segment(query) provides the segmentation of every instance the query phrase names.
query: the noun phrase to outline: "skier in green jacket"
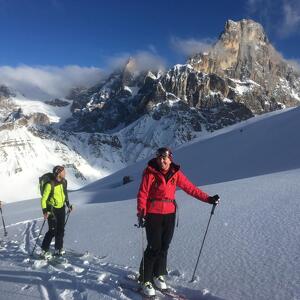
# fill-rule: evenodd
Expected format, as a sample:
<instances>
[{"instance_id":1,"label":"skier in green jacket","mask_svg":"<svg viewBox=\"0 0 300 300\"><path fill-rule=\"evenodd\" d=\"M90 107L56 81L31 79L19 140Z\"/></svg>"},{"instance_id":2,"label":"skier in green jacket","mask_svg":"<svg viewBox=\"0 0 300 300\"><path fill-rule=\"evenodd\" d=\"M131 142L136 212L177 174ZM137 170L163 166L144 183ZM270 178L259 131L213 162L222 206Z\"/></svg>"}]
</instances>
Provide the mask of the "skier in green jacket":
<instances>
[{"instance_id":1,"label":"skier in green jacket","mask_svg":"<svg viewBox=\"0 0 300 300\"><path fill-rule=\"evenodd\" d=\"M50 258L52 254L48 251L53 237L55 237L55 250L54 255L61 256L66 252L63 249L64 228L65 222L65 206L67 206L70 213L72 210L72 206L69 202L67 190L67 182L65 178L65 170L63 166L55 166L53 170L53 174L54 180L46 184L42 197L41 202L42 209L45 221L47 218L49 229L47 233L46 233L41 247L43 251L42 254L45 258Z\"/></svg>"}]
</instances>

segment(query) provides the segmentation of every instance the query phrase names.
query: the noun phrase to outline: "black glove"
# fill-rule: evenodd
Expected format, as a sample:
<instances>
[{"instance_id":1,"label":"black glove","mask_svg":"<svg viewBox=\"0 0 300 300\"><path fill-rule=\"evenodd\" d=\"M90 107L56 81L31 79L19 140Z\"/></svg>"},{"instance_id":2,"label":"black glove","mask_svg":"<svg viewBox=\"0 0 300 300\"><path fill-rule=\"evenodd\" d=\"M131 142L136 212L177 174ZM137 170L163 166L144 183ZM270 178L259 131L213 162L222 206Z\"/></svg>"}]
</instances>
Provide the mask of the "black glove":
<instances>
[{"instance_id":1,"label":"black glove","mask_svg":"<svg viewBox=\"0 0 300 300\"><path fill-rule=\"evenodd\" d=\"M138 220L138 227L143 227L141 228L145 227L145 221L146 223L145 217L144 210L142 211L137 214Z\"/></svg>"},{"instance_id":2,"label":"black glove","mask_svg":"<svg viewBox=\"0 0 300 300\"><path fill-rule=\"evenodd\" d=\"M207 202L211 204L215 204L215 205L219 204L219 199L220 199L219 195L215 194L217 195L211 196L208 197L208 201Z\"/></svg>"}]
</instances>

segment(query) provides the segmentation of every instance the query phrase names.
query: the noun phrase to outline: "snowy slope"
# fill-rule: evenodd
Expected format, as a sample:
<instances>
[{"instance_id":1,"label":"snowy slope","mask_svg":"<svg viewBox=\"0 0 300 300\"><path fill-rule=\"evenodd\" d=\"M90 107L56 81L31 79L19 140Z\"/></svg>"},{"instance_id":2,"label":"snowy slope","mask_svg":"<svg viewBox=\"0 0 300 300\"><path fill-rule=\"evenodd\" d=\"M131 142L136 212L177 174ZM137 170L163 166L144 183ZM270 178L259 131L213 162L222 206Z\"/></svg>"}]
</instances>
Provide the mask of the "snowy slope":
<instances>
[{"instance_id":1,"label":"snowy slope","mask_svg":"<svg viewBox=\"0 0 300 300\"><path fill-rule=\"evenodd\" d=\"M201 241L210 214L210 206L192 199L181 191L177 191L180 219L170 250L168 280L178 291L189 299L260 299L297 300L300 295L299 268L299 221L300 173L299 150L300 108L252 121L207 139L199 140L175 152L175 160L181 164L185 173L198 185L210 194L218 193L222 200L213 218L197 273L197 282L189 283ZM142 170L145 165L143 161L72 193L70 197L75 207L66 229L65 248L76 250L77 255L70 256L68 264L53 267L28 262L27 257L32 248L41 224L41 212L38 200L26 201L8 204L3 208L8 226L9 237L3 240L3 248L0 252L0 299L141 299L130 291L120 287L128 275L136 273L141 256L141 231L133 226L135 220L136 194ZM127 185L120 185L124 174L133 176L135 181ZM88 250L89 254L83 255Z\"/></svg>"},{"instance_id":2,"label":"snowy slope","mask_svg":"<svg viewBox=\"0 0 300 300\"><path fill-rule=\"evenodd\" d=\"M300 168L299 152L300 150L300 142L298 138L300 127L300 108L295 108L266 114L217 131L213 134L198 138L191 142L180 148L174 153L176 162L182 165L182 169L189 175L192 181L200 185L209 184L256 176L271 173ZM91 184L85 187L83 191L91 191L101 188L105 189L120 184L122 176L129 175L137 179L134 184L138 187L138 181L145 165L146 161L141 162L123 169L113 175ZM136 194L130 194L131 198Z\"/></svg>"},{"instance_id":3,"label":"snowy slope","mask_svg":"<svg viewBox=\"0 0 300 300\"><path fill-rule=\"evenodd\" d=\"M1 190L0 197L4 199L8 202L12 202L17 200L34 198L39 196L38 178L48 170L52 170L53 166L59 164L65 164L70 175L69 180L70 187L74 188L82 186L82 182L91 181L105 174L90 165L84 157L66 144L58 140L51 140L43 139L35 135L25 127L14 128L14 131L8 130L0 131L1 144L0 153L0 177L3 187ZM80 171L85 174L86 178L82 179ZM19 193L11 193L15 188Z\"/></svg>"},{"instance_id":4,"label":"snowy slope","mask_svg":"<svg viewBox=\"0 0 300 300\"><path fill-rule=\"evenodd\" d=\"M63 122L72 115L71 110L70 112L71 101L68 106L61 107L57 107L49 105L41 101L28 99L20 94L18 94L14 97L12 97L12 101L19 107L21 107L24 113L24 114L29 115L38 112L43 113L48 116L49 116L51 122L57 123L61 123ZM62 100L65 101L69 102L68 100L64 99Z\"/></svg>"}]
</instances>

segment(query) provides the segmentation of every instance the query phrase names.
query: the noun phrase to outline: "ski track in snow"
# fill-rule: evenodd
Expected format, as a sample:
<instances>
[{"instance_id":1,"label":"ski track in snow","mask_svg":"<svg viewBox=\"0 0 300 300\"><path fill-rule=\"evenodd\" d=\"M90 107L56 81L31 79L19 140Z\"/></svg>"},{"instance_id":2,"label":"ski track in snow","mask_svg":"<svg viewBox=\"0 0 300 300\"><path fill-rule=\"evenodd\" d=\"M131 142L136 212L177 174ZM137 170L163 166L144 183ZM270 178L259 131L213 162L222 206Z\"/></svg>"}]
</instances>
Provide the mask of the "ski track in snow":
<instances>
[{"instance_id":1,"label":"ski track in snow","mask_svg":"<svg viewBox=\"0 0 300 300\"><path fill-rule=\"evenodd\" d=\"M142 299L141 295L134 292L129 288L123 287L133 285L127 278L136 275L136 271L129 267L108 263L105 256L101 257L93 255L89 253L77 253L72 250L67 250L66 261L58 263L54 262L49 263L43 260L30 257L32 251L39 234L40 228L37 224L37 220L18 222L18 228L20 233L16 240L3 240L0 250L0 260L1 264L0 275L0 299L6 300L15 299L70 300L105 299ZM182 287L177 290L182 294L189 294L188 299L202 299L213 300L222 299L191 289ZM171 299L170 297L160 294L158 299ZM174 272L174 278L178 277L178 273ZM41 235L38 244L40 244L43 237ZM40 251L38 245L35 252ZM7 290L1 287L8 286Z\"/></svg>"}]
</instances>

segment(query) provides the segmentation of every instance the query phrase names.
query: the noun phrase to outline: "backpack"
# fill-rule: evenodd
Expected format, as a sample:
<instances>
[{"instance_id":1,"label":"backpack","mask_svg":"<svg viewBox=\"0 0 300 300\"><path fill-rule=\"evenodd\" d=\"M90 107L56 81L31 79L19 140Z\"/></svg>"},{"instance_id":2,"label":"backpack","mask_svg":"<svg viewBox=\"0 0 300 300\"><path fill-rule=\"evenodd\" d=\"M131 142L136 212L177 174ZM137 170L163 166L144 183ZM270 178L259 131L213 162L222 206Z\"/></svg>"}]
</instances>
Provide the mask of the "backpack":
<instances>
[{"instance_id":1,"label":"backpack","mask_svg":"<svg viewBox=\"0 0 300 300\"><path fill-rule=\"evenodd\" d=\"M40 177L39 178L39 185L41 196L43 196L45 187L47 183L50 183L51 185L51 191L47 200L48 201L52 196L54 192L54 177L53 173L46 173Z\"/></svg>"}]
</instances>

